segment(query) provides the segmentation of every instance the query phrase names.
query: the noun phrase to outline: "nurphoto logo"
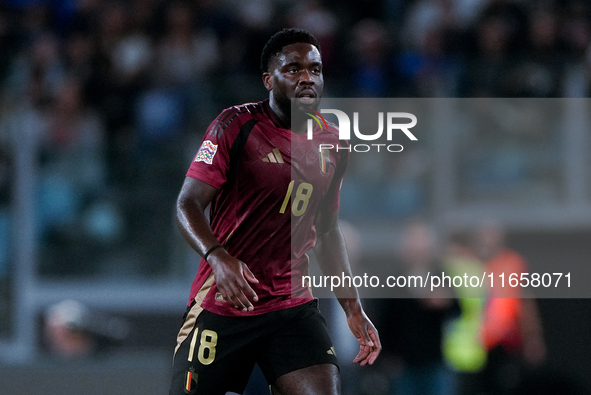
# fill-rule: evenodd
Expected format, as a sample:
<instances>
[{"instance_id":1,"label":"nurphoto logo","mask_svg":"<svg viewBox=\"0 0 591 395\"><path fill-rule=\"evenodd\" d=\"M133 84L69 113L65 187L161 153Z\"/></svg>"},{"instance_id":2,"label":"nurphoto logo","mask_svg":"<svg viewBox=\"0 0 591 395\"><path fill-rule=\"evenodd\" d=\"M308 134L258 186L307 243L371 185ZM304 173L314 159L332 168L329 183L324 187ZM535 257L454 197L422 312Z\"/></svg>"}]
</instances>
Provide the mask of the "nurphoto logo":
<instances>
[{"instance_id":1,"label":"nurphoto logo","mask_svg":"<svg viewBox=\"0 0 591 395\"><path fill-rule=\"evenodd\" d=\"M330 144L319 144L319 151L327 149L342 150L347 150L357 152L368 152L374 150L379 152L381 147L390 152L401 152L404 147L400 144L389 144L377 142L381 139L384 132L384 117L386 120L386 141L391 143L395 131L401 131L409 140L414 141L418 140L414 134L409 130L417 125L417 119L414 114L406 112L387 112L385 116L383 112L377 112L378 122L378 131L372 134L364 134L360 131L359 122L359 112L353 112L353 130L354 134L359 140L376 142L371 144L353 144L347 147L341 147ZM305 112L313 119L308 119L307 124L307 137L309 141L313 139L314 120L318 124L321 130L328 129L327 122L321 114L333 114L338 118L339 140L351 140L351 122L349 116L343 111L336 109L320 109L320 113L310 108L304 108L311 112Z\"/></svg>"}]
</instances>

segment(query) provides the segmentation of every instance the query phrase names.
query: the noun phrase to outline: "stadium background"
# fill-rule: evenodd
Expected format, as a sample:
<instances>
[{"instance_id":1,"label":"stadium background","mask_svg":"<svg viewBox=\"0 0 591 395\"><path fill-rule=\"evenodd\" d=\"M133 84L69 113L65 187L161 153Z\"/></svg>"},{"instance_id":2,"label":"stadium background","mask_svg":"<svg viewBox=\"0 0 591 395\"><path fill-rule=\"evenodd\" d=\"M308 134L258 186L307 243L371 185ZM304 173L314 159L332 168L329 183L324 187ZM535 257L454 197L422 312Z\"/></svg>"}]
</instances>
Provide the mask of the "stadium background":
<instances>
[{"instance_id":1,"label":"stadium background","mask_svg":"<svg viewBox=\"0 0 591 395\"><path fill-rule=\"evenodd\" d=\"M321 41L328 95L335 97L498 97L587 98L590 86L591 40L591 6L585 1L435 0L294 1L280 0L172 2L144 0L122 2L89 0L4 0L0 5L0 393L165 394L171 353L197 260L179 237L172 223L174 199L206 126L224 107L265 97L258 67L261 48L270 35L284 26L309 28ZM444 144L431 144L396 158L396 163L376 163L370 179L352 162L343 191L342 217L360 227L363 260L392 263L398 232L390 226L419 215L430 220L443 235L451 222L469 227L484 213L507 228L510 244L531 260L553 264L566 258L587 264L591 231L591 168L587 153L591 141L587 133L568 137L561 132L549 131L533 135L477 136L463 140L473 157L449 157L453 137ZM45 328L47 307L65 299L75 299L96 310L125 319L130 331L124 342L77 361L53 356ZM548 351L548 370L569 380L589 384L591 305L588 300L539 300ZM362 227L368 217L376 225L373 232ZM388 232L375 231L383 221Z\"/></svg>"}]
</instances>

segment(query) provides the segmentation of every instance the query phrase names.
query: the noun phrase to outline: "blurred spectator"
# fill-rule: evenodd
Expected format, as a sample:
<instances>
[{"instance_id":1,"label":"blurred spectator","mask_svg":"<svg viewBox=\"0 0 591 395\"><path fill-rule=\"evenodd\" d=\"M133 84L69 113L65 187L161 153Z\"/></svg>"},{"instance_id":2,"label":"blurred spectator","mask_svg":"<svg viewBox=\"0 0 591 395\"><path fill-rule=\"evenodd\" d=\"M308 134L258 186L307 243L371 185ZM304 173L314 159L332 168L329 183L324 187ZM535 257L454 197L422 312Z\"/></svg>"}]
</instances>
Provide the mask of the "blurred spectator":
<instances>
[{"instance_id":1,"label":"blurred spectator","mask_svg":"<svg viewBox=\"0 0 591 395\"><path fill-rule=\"evenodd\" d=\"M323 63L327 71L336 66L335 61L336 52L335 43L336 37L339 26L338 19L332 10L325 6L322 0L306 0L298 3L292 11L292 15L290 19L291 26L306 29L316 36L319 41L321 47Z\"/></svg>"},{"instance_id":2,"label":"blurred spectator","mask_svg":"<svg viewBox=\"0 0 591 395\"><path fill-rule=\"evenodd\" d=\"M53 27L51 11L51 7L48 1L25 1L21 2L12 0L12 5L19 10L19 14L22 15L19 26L22 36L26 43L32 41L36 36L41 35L49 31Z\"/></svg>"},{"instance_id":3,"label":"blurred spectator","mask_svg":"<svg viewBox=\"0 0 591 395\"><path fill-rule=\"evenodd\" d=\"M80 34L85 35L93 34L97 32L102 8L107 4L98 0L77 0L73 1L65 0L61 2L61 10L58 4L56 13L58 16L61 33L67 36Z\"/></svg>"},{"instance_id":4,"label":"blurred spectator","mask_svg":"<svg viewBox=\"0 0 591 395\"><path fill-rule=\"evenodd\" d=\"M456 25L456 16L453 1L445 0L420 0L415 2L408 7L404 25L401 33L404 46L408 48L420 48L425 47L425 43L429 40L428 36L434 32L453 27Z\"/></svg>"},{"instance_id":5,"label":"blurred spectator","mask_svg":"<svg viewBox=\"0 0 591 395\"><path fill-rule=\"evenodd\" d=\"M157 81L166 86L181 86L188 83L199 82L207 78L219 60L217 37L205 29L194 29L194 13L192 9L183 3L173 3L167 11L166 18L166 29L164 35L157 47L155 77Z\"/></svg>"},{"instance_id":6,"label":"blurred spectator","mask_svg":"<svg viewBox=\"0 0 591 395\"><path fill-rule=\"evenodd\" d=\"M85 96L96 104L98 101L93 92L94 89L98 88L96 79L98 71L97 68L98 67L93 39L90 35L77 33L68 37L67 41L65 42L64 55L66 65L66 69L69 74L79 79L84 88Z\"/></svg>"},{"instance_id":7,"label":"blurred spectator","mask_svg":"<svg viewBox=\"0 0 591 395\"><path fill-rule=\"evenodd\" d=\"M562 89L563 70L565 58L560 56L562 51L558 48L558 17L552 8L538 8L529 16L528 31L528 50L524 52L507 77L508 82L509 95L517 97L558 97Z\"/></svg>"},{"instance_id":8,"label":"blurred spectator","mask_svg":"<svg viewBox=\"0 0 591 395\"><path fill-rule=\"evenodd\" d=\"M486 368L482 375L486 382L487 394L504 394L516 390L525 375L524 367L538 367L544 360L546 351L541 321L535 300L526 298L525 291L518 287L489 288L480 334L482 341L488 352L488 360ZM481 259L486 262L485 269L487 273L494 273L495 278L501 273L507 275L515 273L521 277L521 273L528 273L528 267L524 258L506 246L504 231L500 226L489 222L481 225L476 232L476 245Z\"/></svg>"},{"instance_id":9,"label":"blurred spectator","mask_svg":"<svg viewBox=\"0 0 591 395\"><path fill-rule=\"evenodd\" d=\"M211 98L210 86L208 81L219 61L219 46L217 37L205 28L195 29L195 12L188 4L176 2L170 5L166 15L166 23L164 35L157 45L154 56L154 67L152 71L154 86L143 93L138 99L136 117L141 139L142 150L154 144L165 144L178 136L197 108L205 109L210 106ZM140 152L140 156L149 152Z\"/></svg>"},{"instance_id":10,"label":"blurred spectator","mask_svg":"<svg viewBox=\"0 0 591 395\"><path fill-rule=\"evenodd\" d=\"M396 61L396 67L399 71L400 77L404 86L407 86L409 96L426 97L448 97L457 95L459 72L459 66L452 56L453 54L449 49L450 43L457 32L457 17L452 0L421 0L411 6L402 31L402 39L403 51Z\"/></svg>"},{"instance_id":11,"label":"blurred spectator","mask_svg":"<svg viewBox=\"0 0 591 395\"><path fill-rule=\"evenodd\" d=\"M30 95L32 103L40 105L46 105L56 93L58 88L65 77L65 72L64 63L60 56L60 44L56 36L48 32L44 32L36 36L30 47L25 47L13 61L8 79L8 85L10 88L9 95L17 97L26 93Z\"/></svg>"},{"instance_id":12,"label":"blurred spectator","mask_svg":"<svg viewBox=\"0 0 591 395\"><path fill-rule=\"evenodd\" d=\"M46 118L40 143L41 164L39 170L40 176L38 206L39 229L44 240L51 241L50 258L42 260L44 270L56 272L84 272L97 270L90 265L82 265L85 248L111 240L120 230L121 220L115 207L104 201L108 208L102 211L105 224L99 225L90 217L84 217L85 214L96 215L95 204L104 199L106 183L105 131L100 115L85 105L82 95L82 86L76 78L67 78L59 89L49 110L49 114Z\"/></svg>"},{"instance_id":13,"label":"blurred spectator","mask_svg":"<svg viewBox=\"0 0 591 395\"><path fill-rule=\"evenodd\" d=\"M247 3L245 2L239 2L235 5L239 6L235 11L243 27L250 31L257 31L266 30L269 25L273 23L273 19L275 15L275 2L271 0L252 0Z\"/></svg>"},{"instance_id":14,"label":"blurred spectator","mask_svg":"<svg viewBox=\"0 0 591 395\"><path fill-rule=\"evenodd\" d=\"M589 19L589 11L588 7L578 2L572 2L563 14L563 22L560 26L561 37L564 42L566 50L564 56L568 65L565 75L565 88L561 95L568 97L585 97L589 96L591 84L591 27Z\"/></svg>"},{"instance_id":15,"label":"blurred spectator","mask_svg":"<svg viewBox=\"0 0 591 395\"><path fill-rule=\"evenodd\" d=\"M448 395L455 394L456 385L454 375L443 363L442 346L443 333L446 322L459 312L457 304L450 289L437 288L435 293L429 293L429 289L409 286L404 294L395 298L376 301L379 311L377 316L383 345L382 365L391 380L391 388L389 394L406 395ZM440 253L436 233L432 226L421 221L413 221L405 226L400 245L400 260L402 267L402 276L425 276L429 273L440 273L442 269L439 257Z\"/></svg>"},{"instance_id":16,"label":"blurred spectator","mask_svg":"<svg viewBox=\"0 0 591 395\"><path fill-rule=\"evenodd\" d=\"M79 188L88 194L98 194L105 185L105 131L100 116L94 111L86 106L82 94L82 87L78 79L71 78L66 80L59 88L50 111L47 133L43 146L46 156L45 166L50 174L64 174Z\"/></svg>"},{"instance_id":17,"label":"blurred spectator","mask_svg":"<svg viewBox=\"0 0 591 395\"><path fill-rule=\"evenodd\" d=\"M18 48L18 39L16 31L14 28L15 22L10 13L0 4L0 51L3 55L0 59L0 87L2 86L9 73L11 62Z\"/></svg>"},{"instance_id":18,"label":"blurred spectator","mask_svg":"<svg viewBox=\"0 0 591 395\"><path fill-rule=\"evenodd\" d=\"M125 320L94 310L75 300L65 300L48 307L45 313L44 329L45 340L50 352L55 356L68 359L80 359L90 357L110 347L118 344L128 337L130 330L130 326Z\"/></svg>"},{"instance_id":19,"label":"blurred spectator","mask_svg":"<svg viewBox=\"0 0 591 395\"><path fill-rule=\"evenodd\" d=\"M117 8L112 12L116 15L108 15L104 17L114 17L117 23L110 27L113 31L113 35L121 34L112 38L112 43L104 43L109 45L109 56L113 70L113 76L119 84L140 89L144 87L147 83L146 79L148 72L148 68L152 59L152 49L150 39L146 31L141 29L143 25L134 25L126 10Z\"/></svg>"},{"instance_id":20,"label":"blurred spectator","mask_svg":"<svg viewBox=\"0 0 591 395\"><path fill-rule=\"evenodd\" d=\"M571 57L577 59L583 59L591 43L591 27L589 19L590 13L589 5L585 2L581 1L573 1L566 5L564 15L564 20L562 26L562 35Z\"/></svg>"},{"instance_id":21,"label":"blurred spectator","mask_svg":"<svg viewBox=\"0 0 591 395\"><path fill-rule=\"evenodd\" d=\"M146 32L134 30L128 10L123 4L110 2L97 9L98 26L94 32L96 36L95 51L93 64L98 64L96 90L90 94L91 102L96 102L104 115L104 119L107 129L107 139L109 148L110 174L116 182L129 183L131 178L136 175L130 165L134 162L131 156L137 137L134 132L134 106L139 94L148 84L147 75L149 62L151 61L151 47L147 43Z\"/></svg>"},{"instance_id":22,"label":"blurred spectator","mask_svg":"<svg viewBox=\"0 0 591 395\"><path fill-rule=\"evenodd\" d=\"M391 44L388 39L388 33L385 27L379 20L373 19L364 19L356 24L352 30L352 38L351 43L353 75L352 93L354 97L386 97L392 92L393 80L394 76L389 63L391 60L390 48Z\"/></svg>"},{"instance_id":23,"label":"blurred spectator","mask_svg":"<svg viewBox=\"0 0 591 395\"><path fill-rule=\"evenodd\" d=\"M462 85L465 92L463 95L475 97L503 97L513 95L511 82L508 76L515 65L516 59L516 54L523 50L526 33L526 16L521 4L505 0L489 3L479 15L473 26L467 31L465 52L469 56L466 63L465 79Z\"/></svg>"},{"instance_id":24,"label":"blurred spectator","mask_svg":"<svg viewBox=\"0 0 591 395\"><path fill-rule=\"evenodd\" d=\"M465 286L453 287L459 302L461 312L459 317L450 323L444 332L443 349L446 363L458 374L458 395L468 395L480 393L483 387L481 378L478 374L485 366L487 357L486 350L479 337L479 333L481 326L481 317L483 312L485 300L485 290L480 288ZM452 278L456 276L481 277L483 272L483 265L471 247L470 239L465 231L456 231L450 234L446 248L443 266L445 273Z\"/></svg>"},{"instance_id":25,"label":"blurred spectator","mask_svg":"<svg viewBox=\"0 0 591 395\"><path fill-rule=\"evenodd\" d=\"M487 17L477 24L476 31L476 56L469 61L467 72L467 80L465 84L468 96L481 97L491 97L503 96L502 91L506 84L504 79L511 65L511 60L508 56L508 47L511 39L510 34L510 29L505 20L497 17Z\"/></svg>"}]
</instances>

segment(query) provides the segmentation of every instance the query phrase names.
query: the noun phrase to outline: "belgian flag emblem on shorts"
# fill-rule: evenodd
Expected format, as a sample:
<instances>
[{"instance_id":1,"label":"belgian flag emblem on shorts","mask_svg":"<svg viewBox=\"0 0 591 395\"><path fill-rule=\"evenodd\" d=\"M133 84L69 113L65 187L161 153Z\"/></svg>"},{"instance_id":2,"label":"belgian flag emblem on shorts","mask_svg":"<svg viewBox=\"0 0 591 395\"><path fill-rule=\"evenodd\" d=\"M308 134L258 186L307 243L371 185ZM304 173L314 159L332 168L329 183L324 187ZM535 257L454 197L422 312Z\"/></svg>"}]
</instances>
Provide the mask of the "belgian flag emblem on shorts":
<instances>
[{"instance_id":1,"label":"belgian flag emblem on shorts","mask_svg":"<svg viewBox=\"0 0 591 395\"><path fill-rule=\"evenodd\" d=\"M193 394L195 393L197 388L197 384L198 374L191 369L192 370L190 370L186 372L185 383L184 391L188 394Z\"/></svg>"}]
</instances>

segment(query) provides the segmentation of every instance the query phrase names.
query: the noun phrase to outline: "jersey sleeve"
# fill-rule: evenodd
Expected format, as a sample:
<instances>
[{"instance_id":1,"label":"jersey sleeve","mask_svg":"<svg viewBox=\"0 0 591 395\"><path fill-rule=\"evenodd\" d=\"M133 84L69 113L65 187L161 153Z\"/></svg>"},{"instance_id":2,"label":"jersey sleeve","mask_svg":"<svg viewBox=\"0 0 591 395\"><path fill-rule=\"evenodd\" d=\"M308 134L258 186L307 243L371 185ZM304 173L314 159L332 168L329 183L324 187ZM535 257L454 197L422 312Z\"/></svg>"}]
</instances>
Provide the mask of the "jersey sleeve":
<instances>
[{"instance_id":1,"label":"jersey sleeve","mask_svg":"<svg viewBox=\"0 0 591 395\"><path fill-rule=\"evenodd\" d=\"M240 129L240 121L237 117L237 110L233 107L223 111L209 126L200 146L186 174L186 176L202 181L212 186L217 189L220 189L226 181L230 162L230 152L233 142L237 135Z\"/></svg>"},{"instance_id":2,"label":"jersey sleeve","mask_svg":"<svg viewBox=\"0 0 591 395\"><path fill-rule=\"evenodd\" d=\"M340 191L343 180L349 157L349 151L345 149L343 150L339 150L337 155L339 155L336 170L332 181L328 191L324 199L323 206L327 211L332 212L337 211L340 206ZM348 141L340 141L339 143L341 147L348 147Z\"/></svg>"}]
</instances>

